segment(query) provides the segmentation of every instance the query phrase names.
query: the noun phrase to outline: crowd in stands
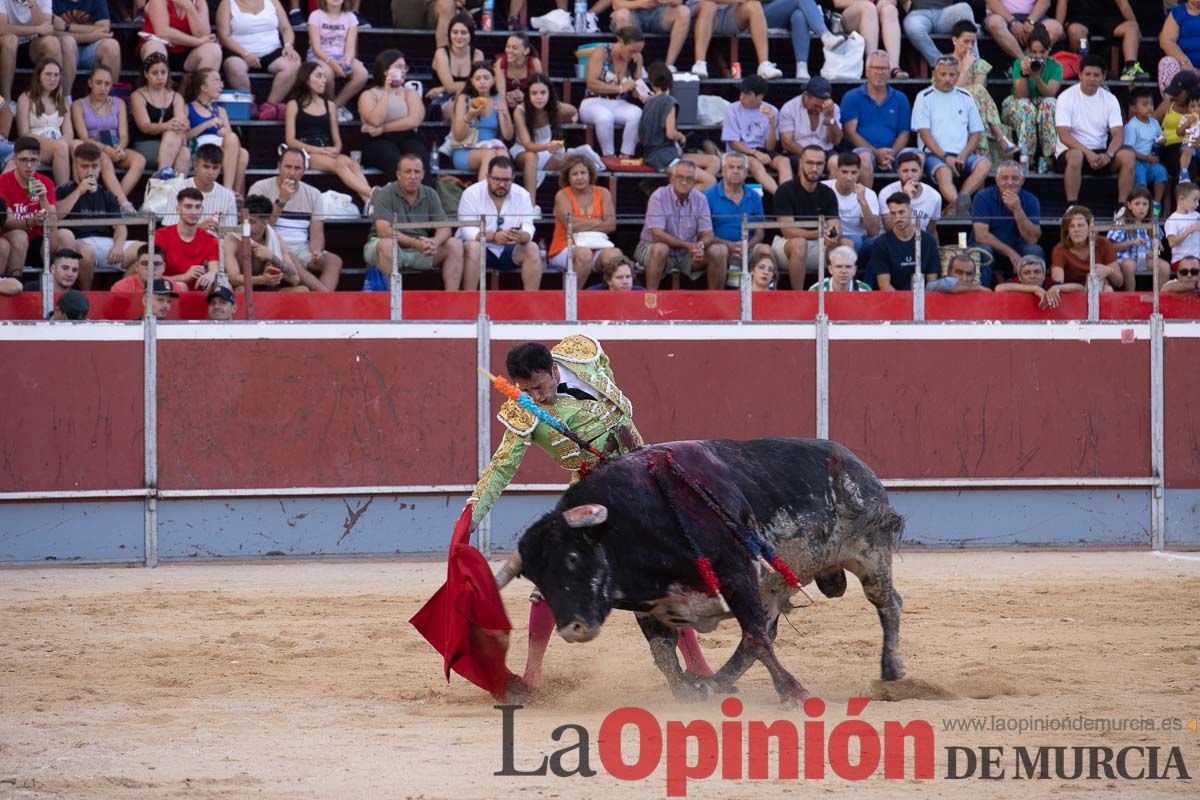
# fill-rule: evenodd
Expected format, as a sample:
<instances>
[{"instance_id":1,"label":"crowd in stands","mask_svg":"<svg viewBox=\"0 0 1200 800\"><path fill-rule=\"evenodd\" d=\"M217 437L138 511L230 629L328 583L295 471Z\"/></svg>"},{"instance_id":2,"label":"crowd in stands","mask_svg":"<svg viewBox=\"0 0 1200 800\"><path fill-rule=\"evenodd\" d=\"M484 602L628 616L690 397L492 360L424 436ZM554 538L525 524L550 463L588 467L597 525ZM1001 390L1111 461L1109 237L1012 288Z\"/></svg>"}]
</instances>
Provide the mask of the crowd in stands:
<instances>
[{"instance_id":1,"label":"crowd in stands","mask_svg":"<svg viewBox=\"0 0 1200 800\"><path fill-rule=\"evenodd\" d=\"M1167 291L1195 292L1200 258L1200 159L1200 0L593 0L583 21L597 40L578 76L554 73L528 32L530 14L576 7L563 0L460 0L392 0L390 24L431 31L426 52L363 48L370 25L354 0L136 0L119 8L105 0L0 0L0 199L4 203L0 296L37 289L45 252L54 290L90 289L109 272L113 291L143 292L150 281L158 316L182 290L206 292L214 319L227 318L248 282L258 291L332 291L366 267L366 288L385 289L398 271L438 273L446 290L473 290L489 273L513 273L526 291L540 288L548 271L597 291L660 290L673 275L718 291L747 280L753 290L824 288L828 291L907 291L921 274L929 292L1029 292L1046 308L1093 280L1110 292L1144 288L1153 273ZM682 85L731 77L737 93L720 124L703 132L683 122ZM609 174L640 174L639 232L624 239ZM328 250L328 221L339 215L366 220L352 261ZM252 157L241 122L246 117L279 125L271 155ZM1051 215L1029 183L1056 176L1067 205ZM158 215L151 259L143 228L113 222L140 211ZM712 44L742 35L740 65ZM348 197L331 197L305 178L327 175ZM847 53L858 76L820 73ZM347 126L361 128L361 152L346 148ZM785 72L791 89L784 103L769 102ZM649 34L662 36L666 54L650 58ZM543 211L538 194L549 179L558 189ZM47 218L96 224L47 228ZM562 88L574 78L580 98L572 104ZM1159 34L1153 62L1143 34ZM744 233L742 221L779 223ZM385 24L383 5L367 11ZM80 313L73 298L62 315Z\"/></svg>"}]
</instances>

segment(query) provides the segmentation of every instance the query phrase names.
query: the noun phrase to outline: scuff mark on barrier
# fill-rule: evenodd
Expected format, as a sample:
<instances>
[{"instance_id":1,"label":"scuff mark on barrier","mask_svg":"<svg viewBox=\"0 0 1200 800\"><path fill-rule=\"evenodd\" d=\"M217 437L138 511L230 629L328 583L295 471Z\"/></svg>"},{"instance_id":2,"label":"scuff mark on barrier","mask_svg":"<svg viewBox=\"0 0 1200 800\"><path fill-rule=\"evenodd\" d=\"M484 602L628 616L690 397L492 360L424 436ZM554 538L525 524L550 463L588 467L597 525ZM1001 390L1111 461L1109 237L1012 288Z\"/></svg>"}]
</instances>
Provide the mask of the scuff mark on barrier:
<instances>
[{"instance_id":1,"label":"scuff mark on barrier","mask_svg":"<svg viewBox=\"0 0 1200 800\"><path fill-rule=\"evenodd\" d=\"M356 510L352 510L348 501L343 499L348 514L347 518L343 524L343 532L336 543L340 545L343 540L348 537L359 520L369 507L375 498L373 497L368 499Z\"/></svg>"}]
</instances>

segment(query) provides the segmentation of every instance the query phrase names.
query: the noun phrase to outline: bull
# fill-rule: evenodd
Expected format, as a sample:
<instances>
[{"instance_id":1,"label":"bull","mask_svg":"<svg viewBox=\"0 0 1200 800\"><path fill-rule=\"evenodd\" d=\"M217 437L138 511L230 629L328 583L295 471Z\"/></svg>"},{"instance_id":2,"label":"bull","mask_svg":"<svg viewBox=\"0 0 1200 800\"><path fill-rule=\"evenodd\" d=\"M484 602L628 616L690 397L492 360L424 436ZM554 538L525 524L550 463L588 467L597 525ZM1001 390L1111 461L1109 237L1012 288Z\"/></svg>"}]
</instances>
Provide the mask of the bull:
<instances>
[{"instance_id":1,"label":"bull","mask_svg":"<svg viewBox=\"0 0 1200 800\"><path fill-rule=\"evenodd\" d=\"M886 682L904 677L899 651L899 625L902 600L892 581L892 555L902 539L904 521L892 508L879 478L847 448L832 441L771 438L748 441L710 440L675 442L646 447L601 464L564 494L554 510L537 520L520 539L518 550L497 576L500 584L522 573L538 587L554 614L558 633L570 643L594 640L612 609L633 610L658 667L676 698L690 700L736 691L736 682L756 660L765 665L784 704L802 703L810 694L780 663L773 649L780 615L791 608L790 598L800 589L753 558L735 531L739 525L773 547L803 585L813 581L826 597L840 597L846 589L846 571L854 573L877 611L883 633L881 676ZM691 627L706 633L728 618L736 619L743 636L728 662L708 678L683 672L675 653L678 628ZM717 597L704 591L696 556L707 556L721 586ZM677 477L663 484L660 466L668 455L680 473L697 482L710 499Z\"/></svg>"}]
</instances>

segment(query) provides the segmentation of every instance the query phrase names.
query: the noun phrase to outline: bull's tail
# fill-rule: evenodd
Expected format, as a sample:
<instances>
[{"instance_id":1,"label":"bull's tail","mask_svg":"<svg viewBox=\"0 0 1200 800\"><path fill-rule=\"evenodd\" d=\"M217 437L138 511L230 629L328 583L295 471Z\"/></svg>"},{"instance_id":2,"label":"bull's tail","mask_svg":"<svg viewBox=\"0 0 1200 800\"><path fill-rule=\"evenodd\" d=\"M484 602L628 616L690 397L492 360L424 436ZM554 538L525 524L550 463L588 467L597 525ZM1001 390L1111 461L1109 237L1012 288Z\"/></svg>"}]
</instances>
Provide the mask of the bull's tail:
<instances>
[{"instance_id":1,"label":"bull's tail","mask_svg":"<svg viewBox=\"0 0 1200 800\"><path fill-rule=\"evenodd\" d=\"M887 502L878 501L868 502L862 513L855 521L857 527L868 540L879 545L886 545L889 551L894 552L898 551L902 542L905 526L905 518L898 514Z\"/></svg>"}]
</instances>

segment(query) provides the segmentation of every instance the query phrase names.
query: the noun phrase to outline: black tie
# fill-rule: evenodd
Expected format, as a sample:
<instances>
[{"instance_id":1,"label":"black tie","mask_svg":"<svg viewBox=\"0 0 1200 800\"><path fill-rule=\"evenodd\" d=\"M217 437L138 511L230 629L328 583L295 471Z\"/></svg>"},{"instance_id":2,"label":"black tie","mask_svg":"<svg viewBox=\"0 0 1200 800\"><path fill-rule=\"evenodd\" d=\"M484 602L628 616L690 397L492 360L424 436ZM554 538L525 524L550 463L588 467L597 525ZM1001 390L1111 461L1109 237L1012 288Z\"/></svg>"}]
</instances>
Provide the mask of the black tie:
<instances>
[{"instance_id":1,"label":"black tie","mask_svg":"<svg viewBox=\"0 0 1200 800\"><path fill-rule=\"evenodd\" d=\"M596 400L593 396L582 390L570 387L565 383L560 383L557 388L557 394L565 394L580 400Z\"/></svg>"}]
</instances>

